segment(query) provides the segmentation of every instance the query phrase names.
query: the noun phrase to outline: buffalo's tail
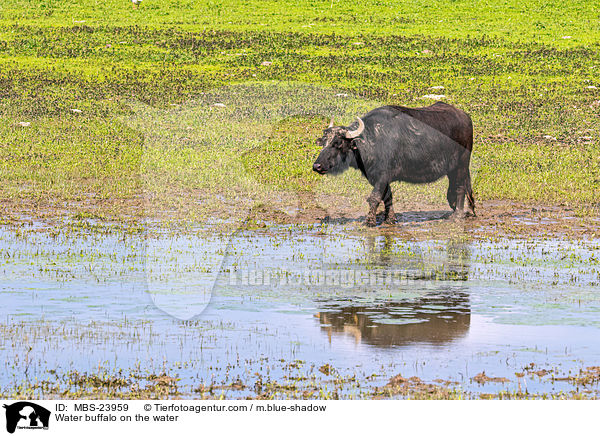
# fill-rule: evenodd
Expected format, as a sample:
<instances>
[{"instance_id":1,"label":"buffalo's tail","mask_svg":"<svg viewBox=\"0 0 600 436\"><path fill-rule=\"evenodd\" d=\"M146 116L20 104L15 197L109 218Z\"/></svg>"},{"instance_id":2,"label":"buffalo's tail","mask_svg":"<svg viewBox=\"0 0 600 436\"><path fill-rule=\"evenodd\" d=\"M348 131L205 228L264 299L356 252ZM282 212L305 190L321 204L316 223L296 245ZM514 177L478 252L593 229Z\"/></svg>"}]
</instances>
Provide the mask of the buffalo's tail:
<instances>
[{"instance_id":1,"label":"buffalo's tail","mask_svg":"<svg viewBox=\"0 0 600 436\"><path fill-rule=\"evenodd\" d=\"M469 203L469 207L471 210L474 216L476 216L475 211L475 200L471 184L470 175L467 179L466 190L466 195Z\"/></svg>"}]
</instances>

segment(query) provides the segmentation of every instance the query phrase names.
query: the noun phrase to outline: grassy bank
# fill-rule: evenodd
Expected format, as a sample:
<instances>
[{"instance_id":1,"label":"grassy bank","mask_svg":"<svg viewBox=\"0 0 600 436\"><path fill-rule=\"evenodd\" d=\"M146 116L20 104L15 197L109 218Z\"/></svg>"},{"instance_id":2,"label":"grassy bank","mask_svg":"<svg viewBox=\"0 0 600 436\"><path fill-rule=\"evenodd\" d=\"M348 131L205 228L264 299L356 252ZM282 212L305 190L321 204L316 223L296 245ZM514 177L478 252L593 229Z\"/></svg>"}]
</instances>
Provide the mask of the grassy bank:
<instances>
[{"instance_id":1,"label":"grassy bank","mask_svg":"<svg viewBox=\"0 0 600 436\"><path fill-rule=\"evenodd\" d=\"M380 104L426 105L434 102L426 94L444 94L443 100L469 111L476 126L476 139L473 159L474 187L478 200L498 199L593 208L600 196L600 80L600 17L590 3L492 1L482 4L463 1L388 1L316 2L256 1L163 2L148 0L135 11L127 1L6 0L0 7L0 198L5 210L94 210L100 215L173 215L195 218L241 216L254 207L290 211L309 202L324 210L338 202L362 209L369 185L354 171L337 178L318 178L310 169L318 150L313 142L332 114L342 124ZM427 186L394 185L396 199L445 205L446 180Z\"/></svg>"}]
</instances>

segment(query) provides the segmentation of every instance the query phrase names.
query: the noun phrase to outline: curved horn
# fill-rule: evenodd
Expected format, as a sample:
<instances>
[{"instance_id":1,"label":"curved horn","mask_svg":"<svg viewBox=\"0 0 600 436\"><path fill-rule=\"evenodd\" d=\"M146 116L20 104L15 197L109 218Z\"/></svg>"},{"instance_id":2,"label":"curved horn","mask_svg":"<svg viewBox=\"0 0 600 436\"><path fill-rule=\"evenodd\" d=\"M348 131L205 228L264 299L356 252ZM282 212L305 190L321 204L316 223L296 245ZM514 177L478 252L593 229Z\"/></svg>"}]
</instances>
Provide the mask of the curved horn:
<instances>
[{"instance_id":1,"label":"curved horn","mask_svg":"<svg viewBox=\"0 0 600 436\"><path fill-rule=\"evenodd\" d=\"M334 117L332 117L329 125L328 128L330 128L334 126Z\"/></svg>"},{"instance_id":2,"label":"curved horn","mask_svg":"<svg viewBox=\"0 0 600 436\"><path fill-rule=\"evenodd\" d=\"M363 132L365 127L364 123L360 117L357 117L358 122L359 126L356 130L352 131L347 131L346 134L346 138L350 139L358 137Z\"/></svg>"}]
</instances>

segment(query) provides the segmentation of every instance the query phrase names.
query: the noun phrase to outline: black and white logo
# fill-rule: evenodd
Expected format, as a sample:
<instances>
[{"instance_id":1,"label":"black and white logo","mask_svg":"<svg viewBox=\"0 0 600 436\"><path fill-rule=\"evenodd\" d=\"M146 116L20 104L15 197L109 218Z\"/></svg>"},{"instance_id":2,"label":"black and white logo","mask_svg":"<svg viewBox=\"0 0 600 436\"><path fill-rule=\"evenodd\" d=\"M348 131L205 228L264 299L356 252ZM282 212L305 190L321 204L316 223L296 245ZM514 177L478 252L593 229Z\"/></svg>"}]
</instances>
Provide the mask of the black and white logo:
<instances>
[{"instance_id":1,"label":"black and white logo","mask_svg":"<svg viewBox=\"0 0 600 436\"><path fill-rule=\"evenodd\" d=\"M6 410L6 430L10 433L14 433L16 429L48 429L51 412L45 408L34 403L25 401L23 401L3 406Z\"/></svg>"}]
</instances>

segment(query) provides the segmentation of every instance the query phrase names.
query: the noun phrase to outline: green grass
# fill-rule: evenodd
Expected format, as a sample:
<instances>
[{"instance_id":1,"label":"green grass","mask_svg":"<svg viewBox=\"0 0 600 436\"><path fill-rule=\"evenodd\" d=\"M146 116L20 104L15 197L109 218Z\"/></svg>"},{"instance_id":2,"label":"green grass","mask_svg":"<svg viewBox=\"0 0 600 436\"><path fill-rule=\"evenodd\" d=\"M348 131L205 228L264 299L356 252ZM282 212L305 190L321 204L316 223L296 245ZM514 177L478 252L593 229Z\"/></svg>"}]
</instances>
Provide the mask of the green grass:
<instances>
[{"instance_id":1,"label":"green grass","mask_svg":"<svg viewBox=\"0 0 600 436\"><path fill-rule=\"evenodd\" d=\"M307 173L307 168L311 168L315 154L319 151L314 142L315 133L329 122L322 117L295 116L283 120L277 125L267 139L256 148L245 153L242 159L247 173L255 177L261 183L271 185L280 190L291 190L298 191L313 190L321 178L315 173Z\"/></svg>"},{"instance_id":2,"label":"green grass","mask_svg":"<svg viewBox=\"0 0 600 436\"><path fill-rule=\"evenodd\" d=\"M149 199L144 208L163 212L181 208L204 215L230 215L257 202L269 204L290 203L300 191L339 196L359 208L370 188L356 171L334 179L317 177L310 169L318 150L313 142L332 114L340 124L380 104L429 105L423 94L439 94L471 114L477 131L472 165L476 198L584 206L595 205L600 197L600 79L600 14L591 2L443 1L265 1L249 0L194 2L145 0L137 11L125 0L42 1L4 0L0 10L0 201L64 204L72 201L91 202ZM395 198L419 198L444 206L445 181L417 188L396 183Z\"/></svg>"}]
</instances>

